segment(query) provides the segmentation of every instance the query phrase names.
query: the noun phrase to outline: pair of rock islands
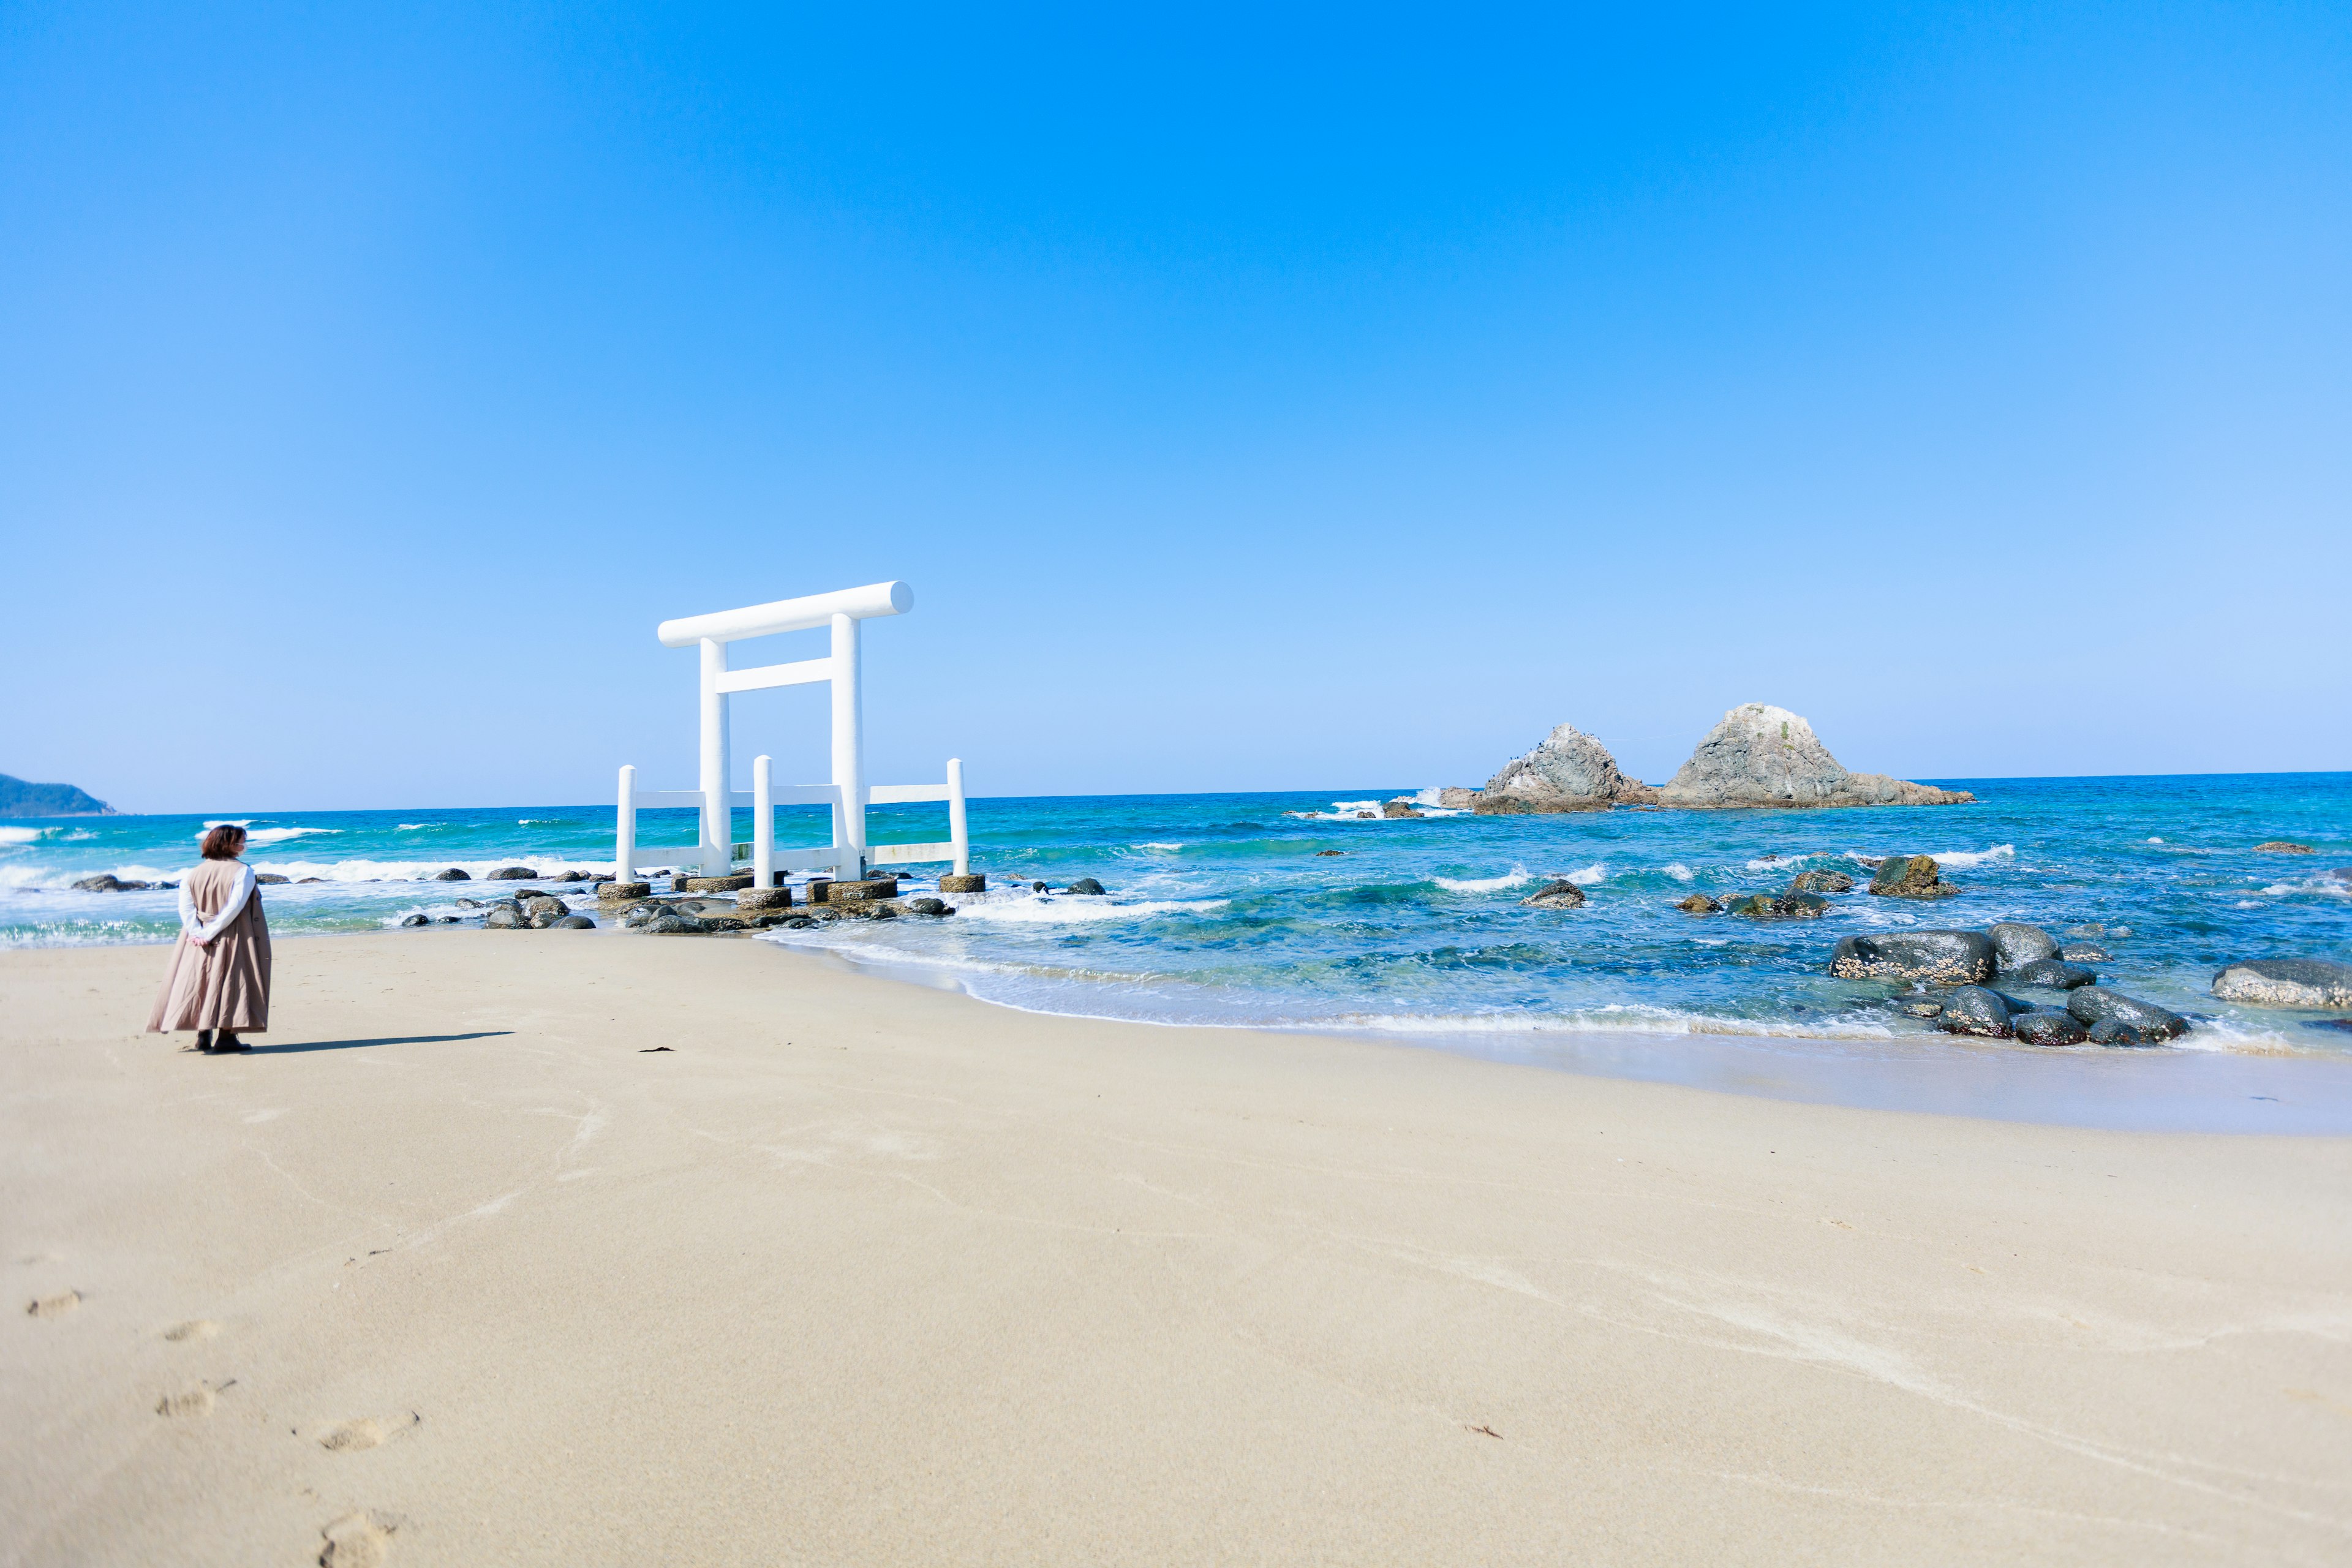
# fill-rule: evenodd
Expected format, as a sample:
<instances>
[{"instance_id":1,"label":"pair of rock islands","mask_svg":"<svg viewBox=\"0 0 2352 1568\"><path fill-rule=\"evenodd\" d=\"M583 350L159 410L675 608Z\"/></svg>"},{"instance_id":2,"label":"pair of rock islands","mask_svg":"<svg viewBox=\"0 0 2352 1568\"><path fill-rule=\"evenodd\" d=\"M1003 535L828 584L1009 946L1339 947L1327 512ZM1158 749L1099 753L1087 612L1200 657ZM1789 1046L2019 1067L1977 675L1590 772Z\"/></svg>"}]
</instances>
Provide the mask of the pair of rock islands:
<instances>
[{"instance_id":1,"label":"pair of rock islands","mask_svg":"<svg viewBox=\"0 0 2352 1568\"><path fill-rule=\"evenodd\" d=\"M1624 775L1605 746L1569 723L1560 724L1537 748L1506 763L1481 790L1449 787L1440 793L1440 805L1486 815L1561 813L1630 807L1706 809L1794 808L1965 804L1976 800L1969 792L1946 790L1879 774L1850 773L1834 758L1803 717L1767 703L1737 706L1701 741L1692 755L1664 786L1654 786Z\"/></svg>"}]
</instances>

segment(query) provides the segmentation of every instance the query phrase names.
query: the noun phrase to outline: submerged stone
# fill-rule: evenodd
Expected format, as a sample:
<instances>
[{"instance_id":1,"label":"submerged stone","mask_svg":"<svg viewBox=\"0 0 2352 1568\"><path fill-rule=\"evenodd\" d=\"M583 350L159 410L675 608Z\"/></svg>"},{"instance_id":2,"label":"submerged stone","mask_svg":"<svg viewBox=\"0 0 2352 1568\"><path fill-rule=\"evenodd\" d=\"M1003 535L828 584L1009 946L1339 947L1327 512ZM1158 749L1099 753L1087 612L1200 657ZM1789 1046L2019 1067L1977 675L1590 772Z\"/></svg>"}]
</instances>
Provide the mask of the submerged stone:
<instances>
[{"instance_id":1,"label":"submerged stone","mask_svg":"<svg viewBox=\"0 0 2352 1568\"><path fill-rule=\"evenodd\" d=\"M1874 896L1918 899L1938 899L1956 895L1958 889L1941 881L1938 868L1931 856L1889 856L1880 865L1867 890Z\"/></svg>"},{"instance_id":2,"label":"submerged stone","mask_svg":"<svg viewBox=\"0 0 2352 1568\"><path fill-rule=\"evenodd\" d=\"M1522 906L1555 910L1566 910L1582 908L1589 900L1581 888L1564 879L1552 880L1521 901Z\"/></svg>"}]
</instances>

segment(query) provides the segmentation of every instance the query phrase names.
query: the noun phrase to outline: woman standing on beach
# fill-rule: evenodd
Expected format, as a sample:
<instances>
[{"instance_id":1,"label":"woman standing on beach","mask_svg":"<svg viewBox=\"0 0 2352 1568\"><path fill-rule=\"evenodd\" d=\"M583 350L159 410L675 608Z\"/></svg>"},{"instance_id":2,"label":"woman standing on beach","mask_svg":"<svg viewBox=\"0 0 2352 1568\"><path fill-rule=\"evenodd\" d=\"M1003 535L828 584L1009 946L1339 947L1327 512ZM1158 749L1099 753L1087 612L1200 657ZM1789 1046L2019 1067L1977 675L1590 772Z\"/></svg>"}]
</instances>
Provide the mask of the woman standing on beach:
<instances>
[{"instance_id":1,"label":"woman standing on beach","mask_svg":"<svg viewBox=\"0 0 2352 1568\"><path fill-rule=\"evenodd\" d=\"M196 1029L198 1049L207 1052L238 1052L251 1049L237 1038L240 1033L267 1031L271 965L270 938L254 872L238 859L247 843L247 830L231 823L211 827L201 843L202 863L183 879L177 898L182 931L173 949L173 960L147 1026L151 1033Z\"/></svg>"}]
</instances>

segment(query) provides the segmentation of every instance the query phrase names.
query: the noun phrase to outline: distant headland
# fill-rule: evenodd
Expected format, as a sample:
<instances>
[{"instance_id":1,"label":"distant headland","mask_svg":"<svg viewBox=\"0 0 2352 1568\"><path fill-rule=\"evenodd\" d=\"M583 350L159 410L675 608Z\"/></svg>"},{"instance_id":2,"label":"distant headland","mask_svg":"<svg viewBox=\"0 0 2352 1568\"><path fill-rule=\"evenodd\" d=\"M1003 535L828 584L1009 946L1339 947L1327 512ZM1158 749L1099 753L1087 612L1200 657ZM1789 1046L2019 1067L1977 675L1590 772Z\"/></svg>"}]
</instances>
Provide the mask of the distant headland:
<instances>
[{"instance_id":1,"label":"distant headland","mask_svg":"<svg viewBox=\"0 0 2352 1568\"><path fill-rule=\"evenodd\" d=\"M36 817L120 815L111 806L74 785L56 783L34 783L0 773L0 817Z\"/></svg>"}]
</instances>

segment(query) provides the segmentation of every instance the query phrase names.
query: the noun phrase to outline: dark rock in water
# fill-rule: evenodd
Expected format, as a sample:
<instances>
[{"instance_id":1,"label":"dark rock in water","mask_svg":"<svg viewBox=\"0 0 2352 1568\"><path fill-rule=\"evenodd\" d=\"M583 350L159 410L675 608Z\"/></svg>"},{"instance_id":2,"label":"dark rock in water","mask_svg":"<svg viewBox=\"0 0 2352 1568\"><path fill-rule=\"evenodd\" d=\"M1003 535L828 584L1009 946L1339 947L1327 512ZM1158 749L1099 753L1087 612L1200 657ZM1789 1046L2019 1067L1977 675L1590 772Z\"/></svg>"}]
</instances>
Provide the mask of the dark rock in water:
<instances>
[{"instance_id":1,"label":"dark rock in water","mask_svg":"<svg viewBox=\"0 0 2352 1568\"><path fill-rule=\"evenodd\" d=\"M488 874L488 879L530 880L536 877L536 872L530 868L516 866L496 868Z\"/></svg>"},{"instance_id":2,"label":"dark rock in water","mask_svg":"<svg viewBox=\"0 0 2352 1568\"><path fill-rule=\"evenodd\" d=\"M576 882L589 880L591 874L575 869L569 869L553 875L548 879L562 882Z\"/></svg>"},{"instance_id":3,"label":"dark rock in water","mask_svg":"<svg viewBox=\"0 0 2352 1568\"><path fill-rule=\"evenodd\" d=\"M526 915L545 914L558 919L569 911L562 900L541 893L519 895L516 900Z\"/></svg>"},{"instance_id":4,"label":"dark rock in water","mask_svg":"<svg viewBox=\"0 0 2352 1568\"><path fill-rule=\"evenodd\" d=\"M2109 1021L2135 1030L2145 1043L2158 1043L2177 1037L2189 1030L2189 1020L2162 1008L2094 984L2076 989L2070 994L2066 1010L2079 1021L2094 1028Z\"/></svg>"},{"instance_id":5,"label":"dark rock in water","mask_svg":"<svg viewBox=\"0 0 2352 1568\"><path fill-rule=\"evenodd\" d=\"M436 923L443 923L451 924L461 923L459 916L444 916L436 917Z\"/></svg>"},{"instance_id":6,"label":"dark rock in water","mask_svg":"<svg viewBox=\"0 0 2352 1568\"><path fill-rule=\"evenodd\" d=\"M1583 907L1588 900L1583 889L1565 879L1551 881L1520 901L1523 906L1553 910L1570 910Z\"/></svg>"},{"instance_id":7,"label":"dark rock in water","mask_svg":"<svg viewBox=\"0 0 2352 1568\"><path fill-rule=\"evenodd\" d=\"M1900 1010L1908 1016L1922 1019L1932 1019L1940 1016L1944 1010L1943 1004L1934 1001L1919 1000L1904 1003Z\"/></svg>"},{"instance_id":8,"label":"dark rock in water","mask_svg":"<svg viewBox=\"0 0 2352 1568\"><path fill-rule=\"evenodd\" d=\"M2042 928L2021 922L2003 921L1990 925L1987 933L1993 943L2000 972L2004 974L2031 963L2058 957L2061 950L2057 940Z\"/></svg>"},{"instance_id":9,"label":"dark rock in water","mask_svg":"<svg viewBox=\"0 0 2352 1568\"><path fill-rule=\"evenodd\" d=\"M1929 930L1848 937L1840 942L1831 961L1831 973L1838 978L1918 981L1940 984L1977 984L1992 978L1997 967L1990 940L1978 931Z\"/></svg>"},{"instance_id":10,"label":"dark rock in water","mask_svg":"<svg viewBox=\"0 0 2352 1568\"><path fill-rule=\"evenodd\" d=\"M1685 913L1694 914L1707 914L1720 911L1723 906L1708 895L1695 892L1678 901L1675 907Z\"/></svg>"},{"instance_id":11,"label":"dark rock in water","mask_svg":"<svg viewBox=\"0 0 2352 1568\"><path fill-rule=\"evenodd\" d=\"M2308 1028L2347 1033L2352 1033L2352 1019L2321 1019L2319 1020L2305 1020L2304 1026Z\"/></svg>"},{"instance_id":12,"label":"dark rock in water","mask_svg":"<svg viewBox=\"0 0 2352 1568\"><path fill-rule=\"evenodd\" d=\"M1355 818L1360 820L1376 820L1379 815L1370 810L1359 810L1354 815Z\"/></svg>"},{"instance_id":13,"label":"dark rock in water","mask_svg":"<svg viewBox=\"0 0 2352 1568\"><path fill-rule=\"evenodd\" d=\"M1830 753L1803 717L1768 704L1751 703L1732 709L1698 745L1691 757L1655 795L1659 805L1701 808L1773 807L1819 807L1966 803L1974 796L1877 775L1850 773Z\"/></svg>"},{"instance_id":14,"label":"dark rock in water","mask_svg":"<svg viewBox=\"0 0 2352 1568\"><path fill-rule=\"evenodd\" d=\"M469 909L482 908L480 901L467 898L459 898L453 900L456 907Z\"/></svg>"},{"instance_id":15,"label":"dark rock in water","mask_svg":"<svg viewBox=\"0 0 2352 1568\"><path fill-rule=\"evenodd\" d=\"M524 928L527 924L527 917L517 908L509 904L499 904L490 907L484 918L484 929L509 930Z\"/></svg>"},{"instance_id":16,"label":"dark rock in water","mask_svg":"<svg viewBox=\"0 0 2352 1568\"><path fill-rule=\"evenodd\" d=\"M2211 984L2212 994L2221 999L2261 1006L2335 1009L2352 1008L2352 965L2314 959L2278 959L2241 962L2219 971Z\"/></svg>"},{"instance_id":17,"label":"dark rock in water","mask_svg":"<svg viewBox=\"0 0 2352 1568\"><path fill-rule=\"evenodd\" d=\"M2088 1030L2068 1013L2043 1009L2011 1015L2010 1026L2014 1037L2024 1043L2038 1046L2068 1046L2084 1043L2089 1037Z\"/></svg>"},{"instance_id":18,"label":"dark rock in water","mask_svg":"<svg viewBox=\"0 0 2352 1568\"><path fill-rule=\"evenodd\" d=\"M281 874L270 873L255 873L255 879L257 885L284 885L289 883L289 879Z\"/></svg>"},{"instance_id":19,"label":"dark rock in water","mask_svg":"<svg viewBox=\"0 0 2352 1568\"><path fill-rule=\"evenodd\" d=\"M1987 1037L2009 1037L2011 1033L2011 1012L2006 1000L1997 993L1979 985L1963 985L1953 991L1945 1000L1942 1026L1947 1032Z\"/></svg>"},{"instance_id":20,"label":"dark rock in water","mask_svg":"<svg viewBox=\"0 0 2352 1568\"><path fill-rule=\"evenodd\" d=\"M2145 1037L2139 1029L2128 1024L2110 1018L2089 1026L2088 1035L2089 1042L2104 1046L2139 1047L2154 1043Z\"/></svg>"},{"instance_id":21,"label":"dark rock in water","mask_svg":"<svg viewBox=\"0 0 2352 1568\"><path fill-rule=\"evenodd\" d=\"M1748 895L1733 900L1727 910L1729 914L1745 918L1774 920L1819 918L1828 908L1827 900L1816 894L1799 892L1776 897L1772 895Z\"/></svg>"},{"instance_id":22,"label":"dark rock in water","mask_svg":"<svg viewBox=\"0 0 2352 1568\"><path fill-rule=\"evenodd\" d=\"M1874 872L1884 864L1885 858L1857 855L1853 858L1861 865Z\"/></svg>"},{"instance_id":23,"label":"dark rock in water","mask_svg":"<svg viewBox=\"0 0 2352 1568\"><path fill-rule=\"evenodd\" d=\"M1106 890L1099 881L1091 878L1080 878L1071 883L1066 890L1073 895L1094 896L1103 896Z\"/></svg>"},{"instance_id":24,"label":"dark rock in water","mask_svg":"<svg viewBox=\"0 0 2352 1568\"><path fill-rule=\"evenodd\" d=\"M2112 956L2108 951L2096 945L2085 943L2069 943L2060 948L2058 956L2066 962L2074 963L2092 963L2108 962Z\"/></svg>"},{"instance_id":25,"label":"dark rock in water","mask_svg":"<svg viewBox=\"0 0 2352 1568\"><path fill-rule=\"evenodd\" d=\"M469 873L460 868L449 868L434 875L430 879L443 881L456 881L471 879Z\"/></svg>"},{"instance_id":26,"label":"dark rock in water","mask_svg":"<svg viewBox=\"0 0 2352 1568\"><path fill-rule=\"evenodd\" d=\"M2294 855L2309 855L2316 853L2312 846L2286 840L2271 840L2253 846L2253 852Z\"/></svg>"},{"instance_id":27,"label":"dark rock in water","mask_svg":"<svg viewBox=\"0 0 2352 1568\"><path fill-rule=\"evenodd\" d=\"M2021 985L2051 987L2059 990L2068 990L2096 984L2097 976L2093 971L2055 958L2042 958L2012 969L2002 967L2003 977Z\"/></svg>"},{"instance_id":28,"label":"dark rock in water","mask_svg":"<svg viewBox=\"0 0 2352 1568\"><path fill-rule=\"evenodd\" d=\"M299 879L298 885L304 884L323 883L325 879L313 876Z\"/></svg>"},{"instance_id":29,"label":"dark rock in water","mask_svg":"<svg viewBox=\"0 0 2352 1568\"><path fill-rule=\"evenodd\" d=\"M1656 801L1657 791L1622 773L1611 754L1597 740L1563 722L1532 751L1510 761L1465 802L1473 811L1485 816L1601 810L1616 804L1644 804Z\"/></svg>"},{"instance_id":30,"label":"dark rock in water","mask_svg":"<svg viewBox=\"0 0 2352 1568\"><path fill-rule=\"evenodd\" d=\"M1327 849L1317 852L1318 856L1324 858L1344 856L1347 852L1337 849Z\"/></svg>"},{"instance_id":31,"label":"dark rock in water","mask_svg":"<svg viewBox=\"0 0 2352 1568\"><path fill-rule=\"evenodd\" d=\"M584 915L573 914L551 921L547 929L555 930L595 929L595 921Z\"/></svg>"},{"instance_id":32,"label":"dark rock in water","mask_svg":"<svg viewBox=\"0 0 2352 1568\"><path fill-rule=\"evenodd\" d=\"M123 881L110 874L101 874L72 882L72 890L91 892L126 890L137 890L145 887L145 883L131 883Z\"/></svg>"},{"instance_id":33,"label":"dark rock in water","mask_svg":"<svg viewBox=\"0 0 2352 1568\"><path fill-rule=\"evenodd\" d=\"M1031 890L1039 893L1044 893L1048 890L1046 882L1041 881L1034 881L1031 885Z\"/></svg>"},{"instance_id":34,"label":"dark rock in water","mask_svg":"<svg viewBox=\"0 0 2352 1568\"><path fill-rule=\"evenodd\" d=\"M1940 880L1939 870L1931 856L1890 856L1880 864L1867 890L1873 895L1917 899L1938 899L1956 895L1958 889Z\"/></svg>"},{"instance_id":35,"label":"dark rock in water","mask_svg":"<svg viewBox=\"0 0 2352 1568\"><path fill-rule=\"evenodd\" d=\"M433 922L428 917L421 913L416 913L406 917L398 922L401 927L406 928L425 926Z\"/></svg>"},{"instance_id":36,"label":"dark rock in water","mask_svg":"<svg viewBox=\"0 0 2352 1568\"><path fill-rule=\"evenodd\" d=\"M673 912L667 912L646 922L641 929L646 932L654 934L707 934L714 929L707 922L695 917Z\"/></svg>"},{"instance_id":37,"label":"dark rock in water","mask_svg":"<svg viewBox=\"0 0 2352 1568\"><path fill-rule=\"evenodd\" d=\"M798 930L814 929L822 922L806 914L795 914L778 922L782 929Z\"/></svg>"},{"instance_id":38,"label":"dark rock in water","mask_svg":"<svg viewBox=\"0 0 2352 1568\"><path fill-rule=\"evenodd\" d=\"M940 916L949 912L949 907L939 898L924 896L908 900L906 906L909 912L928 916Z\"/></svg>"},{"instance_id":39,"label":"dark rock in water","mask_svg":"<svg viewBox=\"0 0 2352 1568\"><path fill-rule=\"evenodd\" d=\"M1800 872L1791 881L1790 891L1813 893L1844 893L1853 888L1853 878L1841 871L1819 869Z\"/></svg>"},{"instance_id":40,"label":"dark rock in water","mask_svg":"<svg viewBox=\"0 0 2352 1568\"><path fill-rule=\"evenodd\" d=\"M2352 867L2343 867L2330 869L2325 874L2334 879L2352 883Z\"/></svg>"},{"instance_id":41,"label":"dark rock in water","mask_svg":"<svg viewBox=\"0 0 2352 1568\"><path fill-rule=\"evenodd\" d=\"M866 911L866 917L877 921L898 918L898 910L892 904L877 902L873 905L869 910Z\"/></svg>"},{"instance_id":42,"label":"dark rock in water","mask_svg":"<svg viewBox=\"0 0 2352 1568\"><path fill-rule=\"evenodd\" d=\"M1424 814L1414 808L1414 802L1409 797L1396 797L1382 803L1381 816L1391 819L1421 819Z\"/></svg>"}]
</instances>

